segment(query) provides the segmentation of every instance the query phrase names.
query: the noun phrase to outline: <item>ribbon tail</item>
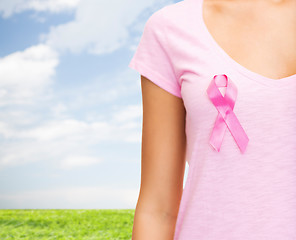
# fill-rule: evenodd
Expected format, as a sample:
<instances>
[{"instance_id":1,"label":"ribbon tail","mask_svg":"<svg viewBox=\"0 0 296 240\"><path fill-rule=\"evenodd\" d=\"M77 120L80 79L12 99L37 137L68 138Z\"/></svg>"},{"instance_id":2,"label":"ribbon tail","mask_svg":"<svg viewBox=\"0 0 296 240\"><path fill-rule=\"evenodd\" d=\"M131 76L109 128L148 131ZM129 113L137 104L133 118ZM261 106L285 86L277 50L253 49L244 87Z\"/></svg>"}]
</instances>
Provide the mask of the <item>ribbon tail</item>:
<instances>
[{"instance_id":1,"label":"ribbon tail","mask_svg":"<svg viewBox=\"0 0 296 240\"><path fill-rule=\"evenodd\" d=\"M213 129L210 139L210 143L216 151L220 152L221 144L222 144L226 129L227 129L227 127L221 114L219 113L215 123L215 127Z\"/></svg>"},{"instance_id":2,"label":"ribbon tail","mask_svg":"<svg viewBox=\"0 0 296 240\"><path fill-rule=\"evenodd\" d=\"M226 121L229 129L236 142L242 153L244 153L248 144L249 140L248 136L247 135L239 122L239 121L233 111L231 111L228 115Z\"/></svg>"}]
</instances>

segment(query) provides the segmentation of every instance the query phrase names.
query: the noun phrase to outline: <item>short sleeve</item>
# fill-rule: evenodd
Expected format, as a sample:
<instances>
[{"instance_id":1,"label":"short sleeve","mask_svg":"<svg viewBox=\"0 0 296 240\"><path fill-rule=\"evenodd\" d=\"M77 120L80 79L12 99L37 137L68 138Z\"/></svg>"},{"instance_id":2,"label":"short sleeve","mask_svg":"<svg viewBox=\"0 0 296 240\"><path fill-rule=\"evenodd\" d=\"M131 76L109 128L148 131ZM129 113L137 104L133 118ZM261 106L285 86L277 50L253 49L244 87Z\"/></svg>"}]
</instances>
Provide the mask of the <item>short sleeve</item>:
<instances>
[{"instance_id":1,"label":"short sleeve","mask_svg":"<svg viewBox=\"0 0 296 240\"><path fill-rule=\"evenodd\" d=\"M150 16L145 25L139 44L133 57L129 64L129 67L138 71L142 75L149 79L154 83L168 92L182 99L181 92L181 87L176 77L175 73L169 54L170 49L166 48L166 40L165 23L161 16L159 10Z\"/></svg>"}]
</instances>

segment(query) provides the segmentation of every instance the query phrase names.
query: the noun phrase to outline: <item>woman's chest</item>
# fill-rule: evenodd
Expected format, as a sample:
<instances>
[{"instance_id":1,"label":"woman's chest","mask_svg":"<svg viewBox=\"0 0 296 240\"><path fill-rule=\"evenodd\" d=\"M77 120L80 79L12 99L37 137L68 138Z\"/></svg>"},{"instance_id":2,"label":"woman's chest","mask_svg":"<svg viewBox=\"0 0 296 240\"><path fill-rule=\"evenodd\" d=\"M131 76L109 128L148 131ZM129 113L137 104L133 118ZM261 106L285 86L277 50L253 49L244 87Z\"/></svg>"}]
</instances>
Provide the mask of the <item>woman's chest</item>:
<instances>
[{"instance_id":1,"label":"woman's chest","mask_svg":"<svg viewBox=\"0 0 296 240\"><path fill-rule=\"evenodd\" d=\"M252 1L239 1L239 3L213 3L205 0L202 7L203 19L208 31L219 46L234 60L246 68L263 76L273 79L279 79L296 74L296 30L295 26L296 20L296 2L292 0L290 5L269 6L265 8L264 3L252 3Z\"/></svg>"},{"instance_id":2,"label":"woman's chest","mask_svg":"<svg viewBox=\"0 0 296 240\"><path fill-rule=\"evenodd\" d=\"M186 108L186 132L189 144L193 144L196 139L199 139L199 144L205 143L209 148L208 142L215 143L217 147L222 145L231 146L230 149L234 148L238 150L244 147L245 142L240 141L241 137L249 139L248 147L248 152L262 148L262 145L278 148L285 146L291 147L295 149L296 129L296 80L293 84L278 86L267 86L230 71L222 71L218 70L202 71L197 74L188 72L183 75L182 93L184 104ZM213 88L210 87L215 74L226 74L232 86L218 87L220 94L214 93Z\"/></svg>"}]
</instances>

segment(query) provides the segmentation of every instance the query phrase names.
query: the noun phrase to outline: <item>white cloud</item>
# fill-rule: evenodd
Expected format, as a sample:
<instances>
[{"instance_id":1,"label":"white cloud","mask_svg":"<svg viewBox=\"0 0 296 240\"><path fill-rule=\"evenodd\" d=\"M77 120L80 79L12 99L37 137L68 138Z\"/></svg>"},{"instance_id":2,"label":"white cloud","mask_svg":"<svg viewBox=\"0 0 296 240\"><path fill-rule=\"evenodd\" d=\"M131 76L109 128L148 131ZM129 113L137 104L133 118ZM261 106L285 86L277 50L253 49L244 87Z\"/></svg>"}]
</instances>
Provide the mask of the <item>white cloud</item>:
<instances>
[{"instance_id":1,"label":"white cloud","mask_svg":"<svg viewBox=\"0 0 296 240\"><path fill-rule=\"evenodd\" d=\"M52 79L55 74L55 69L59 62L57 53L49 47L43 44L39 44L28 48L23 51L15 52L0 59L0 107L9 104L20 104L33 103L36 97L44 97L46 88L52 83Z\"/></svg>"},{"instance_id":2,"label":"white cloud","mask_svg":"<svg viewBox=\"0 0 296 240\"><path fill-rule=\"evenodd\" d=\"M27 10L42 11L47 11L55 13L71 10L76 8L80 0L1 0L0 3L0 13L2 13L2 18L7 18L14 14L22 12Z\"/></svg>"},{"instance_id":3,"label":"white cloud","mask_svg":"<svg viewBox=\"0 0 296 240\"><path fill-rule=\"evenodd\" d=\"M52 209L114 209L135 209L139 192L139 188L132 188L100 186L101 187L80 187L58 188L47 190L40 190L26 191L8 194L0 194L0 208L3 209L13 208L45 209L49 208Z\"/></svg>"},{"instance_id":4,"label":"white cloud","mask_svg":"<svg viewBox=\"0 0 296 240\"><path fill-rule=\"evenodd\" d=\"M128 105L123 109L119 111L119 112L114 115L114 119L119 122L123 122L125 121L127 122L131 120L137 119L141 117L142 117L142 105Z\"/></svg>"},{"instance_id":5,"label":"white cloud","mask_svg":"<svg viewBox=\"0 0 296 240\"><path fill-rule=\"evenodd\" d=\"M77 7L75 19L73 21L51 28L49 34L41 35L40 39L45 41L47 44L60 51L69 50L74 53L79 53L83 51L93 54L103 54L110 53L118 49L127 43L129 36L128 28L131 24L136 23L137 18L143 13L143 11L153 7L158 8L168 4L169 0L148 0L144 1L132 0L110 0L106 1L100 0L84 0L79 2Z\"/></svg>"},{"instance_id":6,"label":"white cloud","mask_svg":"<svg viewBox=\"0 0 296 240\"><path fill-rule=\"evenodd\" d=\"M141 87L140 76L138 73L127 68L124 68L123 71L117 72L113 72L109 74L101 74L96 77L88 82L88 84L84 84L77 86L74 85L69 88L65 88L63 91L63 96L72 100L65 103L69 110L74 110L84 108L86 107L84 106L104 105L120 102L123 98L128 97L135 96L140 97L141 91ZM120 110L114 109L118 112ZM112 112L110 108L110 112Z\"/></svg>"},{"instance_id":7,"label":"white cloud","mask_svg":"<svg viewBox=\"0 0 296 240\"><path fill-rule=\"evenodd\" d=\"M117 142L141 142L141 122L139 118L141 115L141 107L134 105L125 107L121 107L118 111L114 111L110 118L106 117L101 117L102 121L96 121L88 122L69 118L65 119L53 119L33 126L19 127L12 123L2 121L0 124L0 133L3 137L2 147L0 150L0 169L5 167L23 165L32 162L42 161L53 162L58 168L67 169L77 166L87 166L98 163L103 159L90 156L90 149L100 143ZM71 151L72 155L68 156Z\"/></svg>"},{"instance_id":8,"label":"white cloud","mask_svg":"<svg viewBox=\"0 0 296 240\"><path fill-rule=\"evenodd\" d=\"M63 159L61 160L60 165L61 168L66 170L78 167L88 166L96 164L101 162L102 160L97 158L97 157L86 156L80 155L82 156L74 155L70 155Z\"/></svg>"},{"instance_id":9,"label":"white cloud","mask_svg":"<svg viewBox=\"0 0 296 240\"><path fill-rule=\"evenodd\" d=\"M61 103L63 102L58 102L56 105L52 106L51 107L51 111L53 115L53 117L58 118L63 118L61 117L65 116L66 113L68 109L66 105L67 104Z\"/></svg>"},{"instance_id":10,"label":"white cloud","mask_svg":"<svg viewBox=\"0 0 296 240\"><path fill-rule=\"evenodd\" d=\"M72 118L70 112L95 104L118 100L119 96L129 95L134 91L139 91L140 81L133 79L130 71L125 71L119 74L110 82L105 80L111 76L101 76L88 84L71 89L65 89L69 103L59 100L55 103L51 102L56 96L51 95L52 88L50 88L58 61L58 54L46 45L41 44L28 48L21 52L17 52L0 59L0 89L9 92L4 96L0 97L0 106L11 105L0 113L0 134L3 140L0 152L0 169L10 166L24 165L31 162L43 161L52 162L59 168L71 168L71 164L78 166L80 160L87 156L88 160L83 163L88 164L95 164L90 153L90 148L102 142L141 142L141 123L140 118L143 111L140 104L126 106L113 105L107 113L86 113L85 121ZM23 105L18 108L18 103L35 103L34 107L24 109ZM82 158L69 161L69 152ZM100 154L92 153L98 156ZM43 101L39 101L41 97Z\"/></svg>"},{"instance_id":11,"label":"white cloud","mask_svg":"<svg viewBox=\"0 0 296 240\"><path fill-rule=\"evenodd\" d=\"M31 125L39 121L39 119L44 116L37 114L33 114L29 111L23 108L21 109L16 108L15 110L13 106L8 107L10 108L3 109L0 112L0 120L1 118L0 125L0 134L2 134L5 136L9 136L10 134L11 129L9 129L13 126L17 126L19 127Z\"/></svg>"},{"instance_id":12,"label":"white cloud","mask_svg":"<svg viewBox=\"0 0 296 240\"><path fill-rule=\"evenodd\" d=\"M0 122L0 134L6 139L18 139L42 141L56 141L61 140L68 141L83 141L91 144L100 141L116 140L121 141L126 141L126 134L132 134L133 131L138 134L140 129L140 123L139 118L141 115L138 106L128 106L126 110L122 109L119 113L120 117L119 118L115 112L112 119L92 122L88 123L88 122L72 119L51 120L41 124L39 126L29 127L21 129L17 129L14 125L11 125L7 122ZM121 118L129 113L133 114L129 118L123 119ZM138 142L139 138L133 140Z\"/></svg>"}]
</instances>

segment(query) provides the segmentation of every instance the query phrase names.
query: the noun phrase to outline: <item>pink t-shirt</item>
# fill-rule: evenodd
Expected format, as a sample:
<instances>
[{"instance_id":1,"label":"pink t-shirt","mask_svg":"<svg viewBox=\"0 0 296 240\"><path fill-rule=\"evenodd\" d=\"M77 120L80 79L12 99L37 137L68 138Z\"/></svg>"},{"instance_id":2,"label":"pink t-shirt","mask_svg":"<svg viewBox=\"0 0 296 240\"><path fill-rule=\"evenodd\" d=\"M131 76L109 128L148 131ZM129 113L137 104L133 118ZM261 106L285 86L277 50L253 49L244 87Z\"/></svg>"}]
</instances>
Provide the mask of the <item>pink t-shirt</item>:
<instances>
[{"instance_id":1,"label":"pink t-shirt","mask_svg":"<svg viewBox=\"0 0 296 240\"><path fill-rule=\"evenodd\" d=\"M208 30L203 19L203 0L184 0L166 6L154 13L146 23L141 40L129 66L137 71L168 92L182 99L186 108L186 128L187 144L186 160L188 164L188 173L180 205L175 231L174 240L296 240L296 74L280 79L272 79L251 71L232 59L217 43ZM218 84L223 84L228 87L219 87L223 97L216 92ZM227 97L225 91L229 91Z\"/></svg>"}]
</instances>

